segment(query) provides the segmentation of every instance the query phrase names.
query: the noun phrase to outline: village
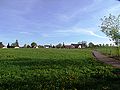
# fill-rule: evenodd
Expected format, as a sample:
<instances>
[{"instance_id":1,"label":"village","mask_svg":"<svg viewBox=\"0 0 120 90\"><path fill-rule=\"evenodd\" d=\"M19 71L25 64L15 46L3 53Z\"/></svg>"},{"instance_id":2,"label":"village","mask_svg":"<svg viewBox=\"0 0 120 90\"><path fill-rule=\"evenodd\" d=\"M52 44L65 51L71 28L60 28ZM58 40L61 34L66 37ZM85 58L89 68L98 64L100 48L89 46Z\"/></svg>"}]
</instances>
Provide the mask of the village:
<instances>
[{"instance_id":1,"label":"village","mask_svg":"<svg viewBox=\"0 0 120 90\"><path fill-rule=\"evenodd\" d=\"M95 47L105 46L104 44L102 45L103 44L95 45L91 42L87 45L87 42L85 41L80 42L76 43L71 43L70 45L66 45L63 41L63 43L60 43L56 45L49 44L47 45L37 45L37 43L33 42L32 41L31 45L24 44L24 46L20 46L18 40L15 41L15 42L11 44L9 42L7 46L3 45L2 41L1 43L0 41L0 48L60 48L73 49L82 48L86 48L90 47L88 48ZM109 45L107 44L106 44L107 47Z\"/></svg>"}]
</instances>

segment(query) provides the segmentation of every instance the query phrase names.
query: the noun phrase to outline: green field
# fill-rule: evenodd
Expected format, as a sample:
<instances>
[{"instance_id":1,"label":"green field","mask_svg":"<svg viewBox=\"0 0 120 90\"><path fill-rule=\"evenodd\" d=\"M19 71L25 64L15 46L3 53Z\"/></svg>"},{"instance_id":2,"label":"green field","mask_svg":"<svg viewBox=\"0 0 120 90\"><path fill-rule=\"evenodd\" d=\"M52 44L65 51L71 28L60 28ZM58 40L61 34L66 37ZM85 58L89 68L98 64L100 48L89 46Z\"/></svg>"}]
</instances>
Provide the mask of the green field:
<instances>
[{"instance_id":1,"label":"green field","mask_svg":"<svg viewBox=\"0 0 120 90\"><path fill-rule=\"evenodd\" d=\"M116 59L120 58L120 57L118 57L117 57L119 53L119 56L120 56L120 46L119 49L116 47L112 47L108 46L110 47L101 47L97 48L97 50L104 54L109 56L112 57L116 58Z\"/></svg>"},{"instance_id":2,"label":"green field","mask_svg":"<svg viewBox=\"0 0 120 90\"><path fill-rule=\"evenodd\" d=\"M114 74L120 69L114 69L110 66L99 62L95 60L92 54L90 49L0 49L0 90L111 90L116 89L114 90L119 90L120 84L120 74Z\"/></svg>"}]
</instances>

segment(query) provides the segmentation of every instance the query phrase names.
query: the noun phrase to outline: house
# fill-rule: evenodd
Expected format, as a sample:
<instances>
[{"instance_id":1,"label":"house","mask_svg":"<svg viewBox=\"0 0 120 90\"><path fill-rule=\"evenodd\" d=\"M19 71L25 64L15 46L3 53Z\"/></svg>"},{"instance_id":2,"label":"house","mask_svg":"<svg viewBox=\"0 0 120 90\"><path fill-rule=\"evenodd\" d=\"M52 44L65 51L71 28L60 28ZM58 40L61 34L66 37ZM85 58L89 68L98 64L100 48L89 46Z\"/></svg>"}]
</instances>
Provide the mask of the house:
<instances>
[{"instance_id":1,"label":"house","mask_svg":"<svg viewBox=\"0 0 120 90\"><path fill-rule=\"evenodd\" d=\"M44 48L44 46L40 45L38 45L38 48Z\"/></svg>"},{"instance_id":2,"label":"house","mask_svg":"<svg viewBox=\"0 0 120 90\"><path fill-rule=\"evenodd\" d=\"M33 48L39 48L36 44Z\"/></svg>"},{"instance_id":3,"label":"house","mask_svg":"<svg viewBox=\"0 0 120 90\"><path fill-rule=\"evenodd\" d=\"M52 46L50 45L44 45L44 48L52 48Z\"/></svg>"},{"instance_id":4,"label":"house","mask_svg":"<svg viewBox=\"0 0 120 90\"><path fill-rule=\"evenodd\" d=\"M18 46L14 47L16 49L21 47L16 47Z\"/></svg>"},{"instance_id":5,"label":"house","mask_svg":"<svg viewBox=\"0 0 120 90\"><path fill-rule=\"evenodd\" d=\"M71 49L75 48L75 46L71 45L64 45L64 48Z\"/></svg>"},{"instance_id":6,"label":"house","mask_svg":"<svg viewBox=\"0 0 120 90\"><path fill-rule=\"evenodd\" d=\"M70 44L76 48L82 48L82 44Z\"/></svg>"},{"instance_id":7,"label":"house","mask_svg":"<svg viewBox=\"0 0 120 90\"><path fill-rule=\"evenodd\" d=\"M3 49L8 48L4 46Z\"/></svg>"},{"instance_id":8,"label":"house","mask_svg":"<svg viewBox=\"0 0 120 90\"><path fill-rule=\"evenodd\" d=\"M37 45L35 48L39 48Z\"/></svg>"}]
</instances>

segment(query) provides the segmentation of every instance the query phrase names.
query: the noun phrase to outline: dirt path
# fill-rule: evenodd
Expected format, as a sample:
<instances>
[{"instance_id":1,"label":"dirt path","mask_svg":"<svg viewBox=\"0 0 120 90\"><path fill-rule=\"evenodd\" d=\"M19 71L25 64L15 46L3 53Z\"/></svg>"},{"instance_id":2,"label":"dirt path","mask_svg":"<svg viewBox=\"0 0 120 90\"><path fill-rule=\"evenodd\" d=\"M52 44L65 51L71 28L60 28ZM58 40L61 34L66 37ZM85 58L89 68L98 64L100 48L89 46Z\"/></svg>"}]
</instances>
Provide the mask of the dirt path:
<instances>
[{"instance_id":1,"label":"dirt path","mask_svg":"<svg viewBox=\"0 0 120 90\"><path fill-rule=\"evenodd\" d=\"M99 52L95 51L93 51L93 55L94 55L96 59L107 64L109 64L116 68L120 68L120 61L116 60L112 58L110 58L104 55Z\"/></svg>"}]
</instances>

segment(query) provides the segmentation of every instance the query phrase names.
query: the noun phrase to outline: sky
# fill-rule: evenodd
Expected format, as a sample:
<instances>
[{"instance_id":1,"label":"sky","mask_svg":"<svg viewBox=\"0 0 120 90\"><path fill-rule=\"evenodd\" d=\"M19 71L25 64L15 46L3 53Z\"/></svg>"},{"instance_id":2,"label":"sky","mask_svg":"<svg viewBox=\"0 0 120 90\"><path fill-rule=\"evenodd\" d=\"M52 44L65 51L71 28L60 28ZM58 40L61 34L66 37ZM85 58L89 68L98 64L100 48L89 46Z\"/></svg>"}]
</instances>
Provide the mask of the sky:
<instances>
[{"instance_id":1,"label":"sky","mask_svg":"<svg viewBox=\"0 0 120 90\"><path fill-rule=\"evenodd\" d=\"M93 42L94 44L105 43L111 43L104 33L101 32L100 26L102 22L103 21L99 20L105 16L107 16L111 13L113 15L119 15L120 13L120 2L116 0L0 0L0 42L3 42L3 44L7 45L7 43L11 43L16 41L14 40L18 40L20 45L29 44L32 42L35 42L40 45L49 44L56 44L64 42L66 44L77 43L81 41Z\"/></svg>"}]
</instances>

